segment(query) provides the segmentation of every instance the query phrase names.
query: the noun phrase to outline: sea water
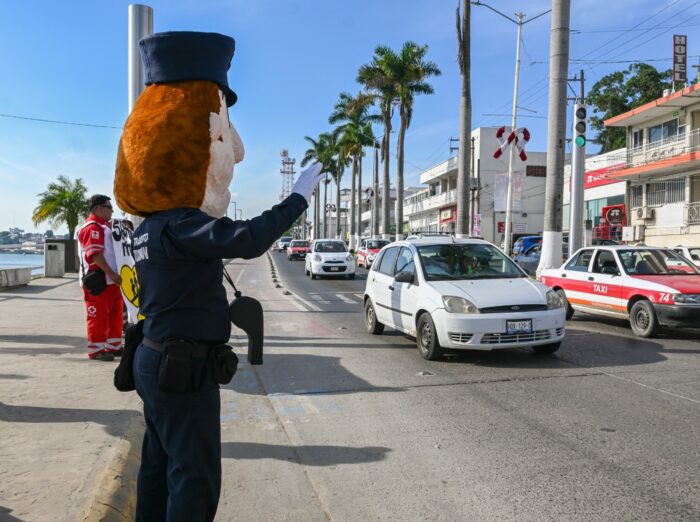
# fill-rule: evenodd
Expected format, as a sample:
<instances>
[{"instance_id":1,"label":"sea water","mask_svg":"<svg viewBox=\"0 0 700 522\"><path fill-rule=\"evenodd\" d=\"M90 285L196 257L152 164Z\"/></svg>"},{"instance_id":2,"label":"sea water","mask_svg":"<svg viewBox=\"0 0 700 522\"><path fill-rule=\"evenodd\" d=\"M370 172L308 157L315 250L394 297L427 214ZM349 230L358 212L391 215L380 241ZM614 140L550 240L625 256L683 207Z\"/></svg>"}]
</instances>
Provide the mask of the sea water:
<instances>
[{"instance_id":1,"label":"sea water","mask_svg":"<svg viewBox=\"0 0 700 522\"><path fill-rule=\"evenodd\" d=\"M35 275L40 275L44 274L44 254L28 254L6 253L0 253L0 268L19 267L33 267L32 274Z\"/></svg>"}]
</instances>

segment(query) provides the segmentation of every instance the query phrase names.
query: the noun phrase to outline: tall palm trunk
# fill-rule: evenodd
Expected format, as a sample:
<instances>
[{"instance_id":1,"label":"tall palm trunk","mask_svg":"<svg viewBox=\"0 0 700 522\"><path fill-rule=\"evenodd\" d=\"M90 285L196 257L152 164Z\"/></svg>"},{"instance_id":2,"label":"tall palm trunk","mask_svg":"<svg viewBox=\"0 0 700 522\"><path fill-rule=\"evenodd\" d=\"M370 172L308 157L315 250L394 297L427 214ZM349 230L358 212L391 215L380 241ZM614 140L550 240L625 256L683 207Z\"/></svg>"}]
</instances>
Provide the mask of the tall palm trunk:
<instances>
[{"instance_id":1,"label":"tall palm trunk","mask_svg":"<svg viewBox=\"0 0 700 522\"><path fill-rule=\"evenodd\" d=\"M382 209L382 234L384 239L390 239L390 174L389 170L391 121L390 106L391 101L387 102L388 107L383 112L384 127L383 148L382 152L383 164Z\"/></svg>"},{"instance_id":2,"label":"tall palm trunk","mask_svg":"<svg viewBox=\"0 0 700 522\"><path fill-rule=\"evenodd\" d=\"M473 214L474 210L468 208L469 204L470 179L475 174L469 170L471 150L469 144L471 133L471 118L472 114L470 64L470 2L465 0L461 20L459 4L456 12L458 49L458 58L461 74L460 119L460 131L457 185L457 211L455 232L457 237L463 237L472 232L473 223L469 217Z\"/></svg>"},{"instance_id":3,"label":"tall palm trunk","mask_svg":"<svg viewBox=\"0 0 700 522\"><path fill-rule=\"evenodd\" d=\"M353 155L352 160L351 192L350 197L350 239L349 237L350 248L354 248L354 245L356 237L356 225L355 221L356 205L356 188L357 166L357 155Z\"/></svg>"},{"instance_id":4,"label":"tall palm trunk","mask_svg":"<svg viewBox=\"0 0 700 522\"><path fill-rule=\"evenodd\" d=\"M340 181L342 177L342 172L340 169L336 177L336 228L335 239L341 239L341 232L340 217L341 209L340 205L341 199L340 185Z\"/></svg>"},{"instance_id":5,"label":"tall palm trunk","mask_svg":"<svg viewBox=\"0 0 700 522\"><path fill-rule=\"evenodd\" d=\"M379 210L378 206L379 200L379 150L375 141L374 148L373 183L372 209L372 226L371 235L376 238L379 234Z\"/></svg>"},{"instance_id":6,"label":"tall palm trunk","mask_svg":"<svg viewBox=\"0 0 700 522\"><path fill-rule=\"evenodd\" d=\"M327 207L328 178L327 173L324 180L324 197L323 208L324 212L323 217L324 215L323 224L323 233L322 237L327 239L328 235L328 219L329 213Z\"/></svg>"},{"instance_id":7,"label":"tall palm trunk","mask_svg":"<svg viewBox=\"0 0 700 522\"><path fill-rule=\"evenodd\" d=\"M356 246L359 246L360 239L362 236L363 229L362 226L363 202L362 181L362 157L360 154L358 161L358 176L357 199L358 206L357 221L357 233L355 241Z\"/></svg>"},{"instance_id":8,"label":"tall palm trunk","mask_svg":"<svg viewBox=\"0 0 700 522\"><path fill-rule=\"evenodd\" d=\"M397 166L396 189L396 214L395 218L396 224L396 240L403 240L403 197L404 181L403 177L404 165L404 147L405 135L408 124L406 115L404 110L402 110L398 137L397 142Z\"/></svg>"}]
</instances>

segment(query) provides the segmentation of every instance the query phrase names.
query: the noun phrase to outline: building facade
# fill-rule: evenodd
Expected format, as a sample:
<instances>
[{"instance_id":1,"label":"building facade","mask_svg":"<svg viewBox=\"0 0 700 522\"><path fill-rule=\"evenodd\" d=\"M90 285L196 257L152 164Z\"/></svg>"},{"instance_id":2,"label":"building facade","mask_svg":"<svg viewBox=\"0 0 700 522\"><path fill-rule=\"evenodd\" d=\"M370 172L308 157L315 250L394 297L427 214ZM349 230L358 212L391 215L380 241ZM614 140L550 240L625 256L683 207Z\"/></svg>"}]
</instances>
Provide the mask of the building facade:
<instances>
[{"instance_id":1,"label":"building facade","mask_svg":"<svg viewBox=\"0 0 700 522\"><path fill-rule=\"evenodd\" d=\"M605 121L606 127L621 127L626 130L627 148L616 158L621 167L607 174L608 180L627 181L626 198L630 227L626 239L656 246L700 245L700 84L695 84L662 97L654 101Z\"/></svg>"}]
</instances>

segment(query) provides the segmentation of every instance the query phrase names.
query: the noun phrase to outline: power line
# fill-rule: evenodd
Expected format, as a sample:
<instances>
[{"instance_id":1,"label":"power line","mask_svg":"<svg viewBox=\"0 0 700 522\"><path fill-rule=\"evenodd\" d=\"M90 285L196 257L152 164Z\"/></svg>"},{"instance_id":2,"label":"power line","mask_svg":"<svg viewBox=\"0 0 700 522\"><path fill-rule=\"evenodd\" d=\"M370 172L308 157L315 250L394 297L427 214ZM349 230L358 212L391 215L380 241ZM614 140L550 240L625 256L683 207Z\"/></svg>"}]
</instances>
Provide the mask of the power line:
<instances>
[{"instance_id":1,"label":"power line","mask_svg":"<svg viewBox=\"0 0 700 522\"><path fill-rule=\"evenodd\" d=\"M94 124L71 122L64 121L43 119L23 116L7 114L0 114L0 117L16 119L49 123L66 125L77 126L100 128L104 128L122 130L124 127L110 126L106 125Z\"/></svg>"},{"instance_id":2,"label":"power line","mask_svg":"<svg viewBox=\"0 0 700 522\"><path fill-rule=\"evenodd\" d=\"M634 32L641 31L648 31L653 29L656 27L645 27L643 28L612 29L590 30L579 30L571 29L571 34L583 34L606 33ZM684 24L684 27L693 27L700 26L700 24ZM669 29L674 28L674 26L667 26L663 29ZM660 26L655 28L661 28Z\"/></svg>"}]
</instances>

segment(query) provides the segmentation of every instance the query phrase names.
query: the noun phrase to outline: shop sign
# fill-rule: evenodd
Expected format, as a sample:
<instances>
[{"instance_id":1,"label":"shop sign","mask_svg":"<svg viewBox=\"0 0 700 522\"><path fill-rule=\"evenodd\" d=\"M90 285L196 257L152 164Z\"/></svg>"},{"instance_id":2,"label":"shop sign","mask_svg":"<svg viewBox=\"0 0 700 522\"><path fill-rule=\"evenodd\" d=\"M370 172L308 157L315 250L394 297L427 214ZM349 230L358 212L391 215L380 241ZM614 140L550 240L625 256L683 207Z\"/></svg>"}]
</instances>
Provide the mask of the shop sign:
<instances>
[{"instance_id":1,"label":"shop sign","mask_svg":"<svg viewBox=\"0 0 700 522\"><path fill-rule=\"evenodd\" d=\"M685 83L687 80L687 35L673 35L673 81L677 83Z\"/></svg>"},{"instance_id":2,"label":"shop sign","mask_svg":"<svg viewBox=\"0 0 700 522\"><path fill-rule=\"evenodd\" d=\"M614 179L610 179L606 176L608 174L626 167L626 163L621 163L619 164L613 165L599 169L585 172L584 177L584 189L588 189L594 187L601 186L618 182L620 180Z\"/></svg>"},{"instance_id":3,"label":"shop sign","mask_svg":"<svg viewBox=\"0 0 700 522\"><path fill-rule=\"evenodd\" d=\"M440 211L440 223L456 221L456 207L452 207L448 208L442 209Z\"/></svg>"},{"instance_id":4,"label":"shop sign","mask_svg":"<svg viewBox=\"0 0 700 522\"><path fill-rule=\"evenodd\" d=\"M608 206L603 208L603 216L606 222L610 225L625 225L626 221L625 204L621 204L619 205Z\"/></svg>"}]
</instances>

